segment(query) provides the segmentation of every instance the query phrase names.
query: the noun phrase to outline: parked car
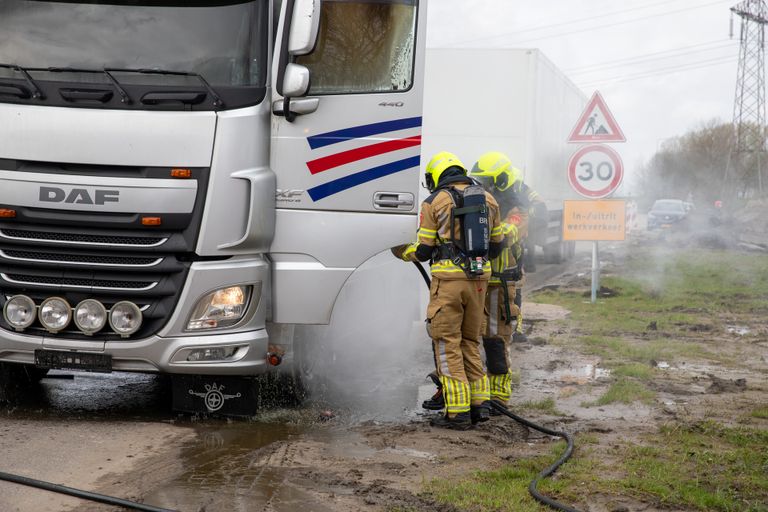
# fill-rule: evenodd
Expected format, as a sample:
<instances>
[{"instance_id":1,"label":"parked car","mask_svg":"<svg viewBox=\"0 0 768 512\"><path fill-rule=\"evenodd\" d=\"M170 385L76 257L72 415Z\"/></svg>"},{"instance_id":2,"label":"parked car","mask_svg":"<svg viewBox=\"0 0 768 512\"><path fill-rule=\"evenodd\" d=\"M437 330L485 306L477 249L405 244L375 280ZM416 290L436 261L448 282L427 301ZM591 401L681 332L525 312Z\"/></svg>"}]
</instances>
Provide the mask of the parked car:
<instances>
[{"instance_id":1,"label":"parked car","mask_svg":"<svg viewBox=\"0 0 768 512\"><path fill-rule=\"evenodd\" d=\"M648 213L647 222L647 226L649 230L656 229L665 229L682 223L687 219L689 209L685 208L685 204L682 200L670 199L660 199L655 201L652 207Z\"/></svg>"}]
</instances>

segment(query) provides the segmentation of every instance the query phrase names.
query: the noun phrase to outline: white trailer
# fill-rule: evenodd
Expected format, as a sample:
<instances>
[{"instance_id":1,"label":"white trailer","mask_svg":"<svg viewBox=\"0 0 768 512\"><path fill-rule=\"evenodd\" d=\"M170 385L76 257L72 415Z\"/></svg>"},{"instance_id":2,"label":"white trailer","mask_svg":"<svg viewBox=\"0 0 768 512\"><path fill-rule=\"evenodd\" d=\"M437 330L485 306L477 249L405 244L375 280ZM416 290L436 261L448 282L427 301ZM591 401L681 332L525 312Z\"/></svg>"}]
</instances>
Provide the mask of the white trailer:
<instances>
[{"instance_id":1,"label":"white trailer","mask_svg":"<svg viewBox=\"0 0 768 512\"><path fill-rule=\"evenodd\" d=\"M575 197L566 176L567 164L574 147L566 142L573 125L583 111L588 98L540 51L536 49L427 48L422 152L425 160L438 151L452 151L470 167L478 157L487 151L500 151L508 154L514 165L523 171L525 181L542 195L552 213L546 239L539 237L539 243L544 249L546 260L557 261L568 255L571 248L561 243L560 219L563 199Z\"/></svg>"}]
</instances>

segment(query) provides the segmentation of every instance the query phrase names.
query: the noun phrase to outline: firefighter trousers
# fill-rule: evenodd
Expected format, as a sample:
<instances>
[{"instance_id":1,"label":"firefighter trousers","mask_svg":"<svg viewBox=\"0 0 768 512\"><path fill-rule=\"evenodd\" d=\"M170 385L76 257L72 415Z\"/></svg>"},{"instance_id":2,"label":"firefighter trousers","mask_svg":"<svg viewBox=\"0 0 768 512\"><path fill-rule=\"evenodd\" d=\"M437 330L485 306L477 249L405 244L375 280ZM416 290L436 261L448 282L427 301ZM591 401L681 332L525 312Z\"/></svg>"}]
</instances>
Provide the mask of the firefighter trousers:
<instances>
[{"instance_id":1,"label":"firefighter trousers","mask_svg":"<svg viewBox=\"0 0 768 512\"><path fill-rule=\"evenodd\" d=\"M516 286L514 282L507 282L506 295L503 284L491 284L488 289L485 304L485 310L486 314L483 331L483 342L490 386L490 398L506 405L511 396L512 383L510 346L512 335L516 328L520 312L519 308L515 301L516 295Z\"/></svg>"},{"instance_id":2,"label":"firefighter trousers","mask_svg":"<svg viewBox=\"0 0 768 512\"><path fill-rule=\"evenodd\" d=\"M450 415L469 411L471 405L478 405L490 399L490 387L481 358L480 347L480 340L484 317L484 303L488 281L463 279L441 279L433 276L430 292L430 300L427 310L427 328L433 344L437 373L442 383L446 406L446 413Z\"/></svg>"}]
</instances>

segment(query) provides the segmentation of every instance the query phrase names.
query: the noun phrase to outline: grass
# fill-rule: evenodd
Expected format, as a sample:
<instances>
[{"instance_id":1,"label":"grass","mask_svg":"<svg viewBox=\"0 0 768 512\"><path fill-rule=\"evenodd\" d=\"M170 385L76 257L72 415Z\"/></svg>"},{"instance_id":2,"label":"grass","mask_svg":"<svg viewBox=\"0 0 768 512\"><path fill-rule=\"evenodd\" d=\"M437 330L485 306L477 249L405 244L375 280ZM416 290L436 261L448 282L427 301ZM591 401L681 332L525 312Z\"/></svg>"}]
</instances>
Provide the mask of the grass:
<instances>
[{"instance_id":1,"label":"grass","mask_svg":"<svg viewBox=\"0 0 768 512\"><path fill-rule=\"evenodd\" d=\"M555 401L552 397L537 401L528 401L515 405L515 408L518 408L526 410L536 410L547 414L559 416L566 416L563 412L557 410Z\"/></svg>"},{"instance_id":2,"label":"grass","mask_svg":"<svg viewBox=\"0 0 768 512\"><path fill-rule=\"evenodd\" d=\"M616 403L630 404L636 401L650 403L655 396L654 392L647 389L642 383L627 377L621 377L616 382L612 383L608 390L599 398L595 401L582 403L583 407L601 406Z\"/></svg>"},{"instance_id":3,"label":"grass","mask_svg":"<svg viewBox=\"0 0 768 512\"><path fill-rule=\"evenodd\" d=\"M655 376L655 370L647 364L635 362L631 362L633 363L619 364L611 368L612 374L617 377L629 377L644 381L649 381Z\"/></svg>"},{"instance_id":4,"label":"grass","mask_svg":"<svg viewBox=\"0 0 768 512\"><path fill-rule=\"evenodd\" d=\"M750 314L768 311L766 292L768 288L768 256L699 249L693 256L684 252L674 252L630 258L622 268L622 277L608 276L601 279L601 285L617 291L619 295L600 299L597 307L588 301L581 290L546 290L535 295L535 301L562 305L572 312L571 319L589 329L590 333L599 336L614 336L618 334L632 334L663 338L670 334L686 334L692 331L719 332L723 327L718 319L726 315ZM657 331L651 330L651 322L656 322Z\"/></svg>"},{"instance_id":5,"label":"grass","mask_svg":"<svg viewBox=\"0 0 768 512\"><path fill-rule=\"evenodd\" d=\"M595 441L594 436L580 435L576 437L576 452L573 458L558 470L556 479L543 480L538 487L542 493L569 505L589 504L594 496L631 496L656 508L727 512L768 512L768 431L745 427L731 428L712 422L701 422L690 424L676 423L662 426L657 434L643 437L641 445L626 443L609 453L592 446ZM559 442L551 447L552 455L527 458L496 470L480 471L460 480L435 479L425 484L425 491L432 499L468 512L495 511L542 512L546 509L530 498L527 488L532 479L562 453L565 443Z\"/></svg>"},{"instance_id":6,"label":"grass","mask_svg":"<svg viewBox=\"0 0 768 512\"><path fill-rule=\"evenodd\" d=\"M614 483L620 488L646 498L652 498L666 508L685 506L700 510L757 512L768 511L768 431L743 427L733 428L723 426L713 422L702 422L689 425L674 424L662 427L657 437L647 439L648 445L627 447L622 451L626 476Z\"/></svg>"},{"instance_id":7,"label":"grass","mask_svg":"<svg viewBox=\"0 0 768 512\"><path fill-rule=\"evenodd\" d=\"M444 479L435 479L427 484L426 491L431 498L441 503L450 504L465 512L542 512L550 509L541 505L532 498L528 492L528 486L538 473L551 464L562 454L565 448L565 442L558 442L551 446L552 455L520 459L514 464L496 470L476 472L472 475L457 482ZM590 480L594 479L592 475L597 473L592 459L574 457L559 469L558 475L565 479L545 480L539 484L539 491L558 500L573 482L567 475L572 472L585 476Z\"/></svg>"},{"instance_id":8,"label":"grass","mask_svg":"<svg viewBox=\"0 0 768 512\"><path fill-rule=\"evenodd\" d=\"M731 363L728 358L712 351L704 333L722 334L725 326L720 319L768 315L768 256L697 249L695 254L669 251L662 258L639 255L628 260L622 268L623 277L603 277L601 284L618 291L618 296L602 298L597 306L590 304L580 291L566 289L536 293L534 301L561 305L572 312L568 320L557 323L573 329L574 336L552 338L552 344L574 344L581 353L601 357L601 365L611 370L614 381L602 396L584 406L599 406L614 403L650 402L656 394L646 386L665 373L655 368L653 362L699 359ZM611 503L593 503L598 496L631 497L654 509L729 512L768 512L768 431L747 425L733 427L710 422L664 424L654 435L633 435L633 441L613 441L609 450L594 433L577 434L575 457L558 471L557 478L540 482L541 492L571 506L596 505L611 509ZM529 497L527 487L531 480L562 453L563 443L557 442L550 455L520 459L500 469L479 471L458 481L438 479L425 483L426 492L434 499L468 512L493 511L541 512L548 510ZM553 399L521 404L525 408L548 412L557 410ZM743 411L743 417L768 419L768 406L762 405Z\"/></svg>"}]
</instances>

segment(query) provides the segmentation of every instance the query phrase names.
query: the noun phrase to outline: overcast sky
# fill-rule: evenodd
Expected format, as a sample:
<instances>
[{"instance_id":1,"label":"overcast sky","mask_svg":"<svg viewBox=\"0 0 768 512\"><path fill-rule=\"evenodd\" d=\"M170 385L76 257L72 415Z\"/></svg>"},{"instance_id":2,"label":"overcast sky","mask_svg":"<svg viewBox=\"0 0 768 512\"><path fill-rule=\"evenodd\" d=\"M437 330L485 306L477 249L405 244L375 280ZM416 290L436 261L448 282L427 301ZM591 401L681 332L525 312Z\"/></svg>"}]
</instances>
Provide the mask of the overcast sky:
<instances>
[{"instance_id":1,"label":"overcast sky","mask_svg":"<svg viewBox=\"0 0 768 512\"><path fill-rule=\"evenodd\" d=\"M538 48L576 83L589 98L596 89L600 91L627 138L627 143L613 145L621 154L630 180L638 166L652 156L665 139L679 135L713 118L728 122L732 121L738 54L738 30L740 19L734 20L735 40L729 38L730 8L739 1L688 0L525 0L433 0L429 4L427 45L434 47Z\"/></svg>"}]
</instances>

